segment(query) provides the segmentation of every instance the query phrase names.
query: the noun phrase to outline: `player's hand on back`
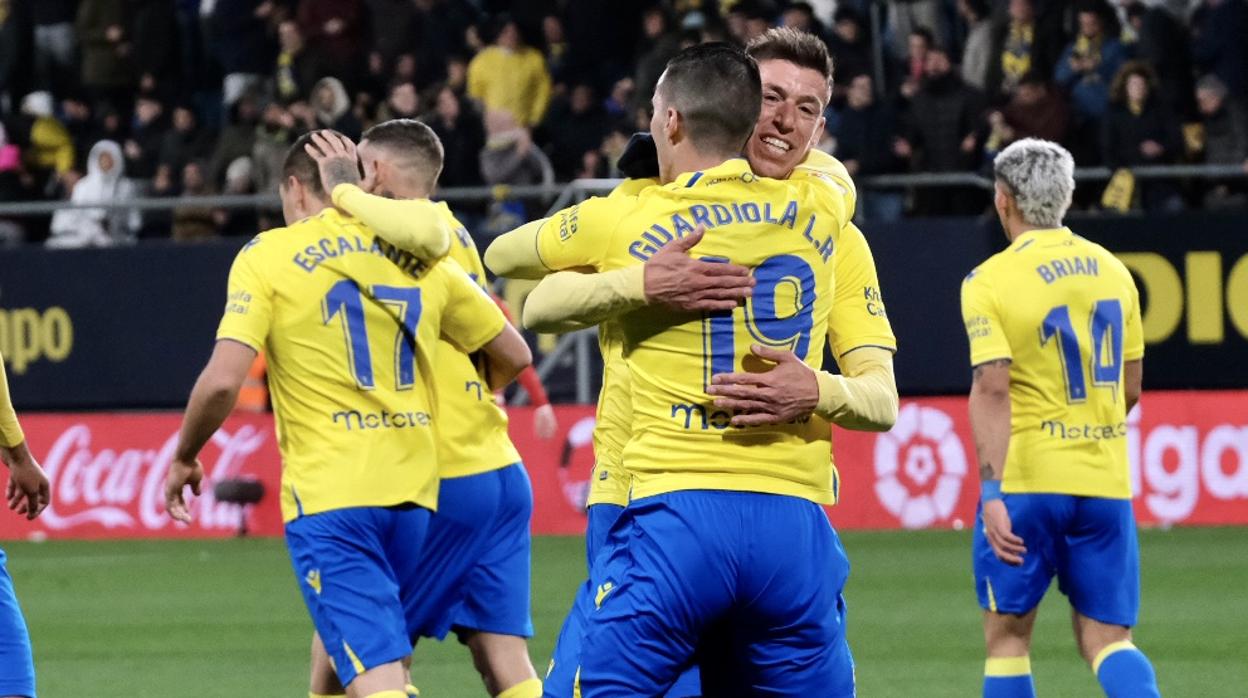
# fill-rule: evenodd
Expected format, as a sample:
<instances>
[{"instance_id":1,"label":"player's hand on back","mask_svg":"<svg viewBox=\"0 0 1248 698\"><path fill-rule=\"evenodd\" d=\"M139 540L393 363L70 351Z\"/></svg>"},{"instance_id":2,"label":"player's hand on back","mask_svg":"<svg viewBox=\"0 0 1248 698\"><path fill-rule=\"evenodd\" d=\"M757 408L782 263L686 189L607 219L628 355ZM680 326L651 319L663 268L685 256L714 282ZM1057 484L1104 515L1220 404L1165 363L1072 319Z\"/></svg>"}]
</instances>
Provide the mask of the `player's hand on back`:
<instances>
[{"instance_id":1,"label":"player's hand on back","mask_svg":"<svg viewBox=\"0 0 1248 698\"><path fill-rule=\"evenodd\" d=\"M306 152L316 161L326 192L331 193L339 184L353 184L362 186L359 161L355 145L350 139L342 135L324 130L312 133L312 142L305 146Z\"/></svg>"},{"instance_id":2,"label":"player's hand on back","mask_svg":"<svg viewBox=\"0 0 1248 698\"><path fill-rule=\"evenodd\" d=\"M748 268L734 264L705 261L693 258L688 252L704 237L705 228L700 224L690 235L672 240L662 247L644 264L644 289L647 302L666 306L679 311L696 312L734 309L741 301L750 297L755 282Z\"/></svg>"},{"instance_id":3,"label":"player's hand on back","mask_svg":"<svg viewBox=\"0 0 1248 698\"><path fill-rule=\"evenodd\" d=\"M814 371L790 351L782 351L755 344L750 347L753 358L774 364L764 372L739 372L716 374L706 392L715 397L714 406L735 412L730 424L738 427L783 424L812 414L818 404L819 390Z\"/></svg>"},{"instance_id":4,"label":"player's hand on back","mask_svg":"<svg viewBox=\"0 0 1248 698\"><path fill-rule=\"evenodd\" d=\"M175 459L170 465L165 487L165 496L166 510L173 519L185 523L191 523L191 518L188 507L183 495L184 487L189 485L193 494L197 496L201 494L201 485L203 478L203 467L199 460L186 461Z\"/></svg>"},{"instance_id":5,"label":"player's hand on back","mask_svg":"<svg viewBox=\"0 0 1248 698\"><path fill-rule=\"evenodd\" d=\"M983 503L982 516L986 537L995 554L1001 561L1014 566L1021 565L1026 551L1023 540L1012 532L1012 523L1007 509L1003 500L995 499Z\"/></svg>"},{"instance_id":6,"label":"player's hand on back","mask_svg":"<svg viewBox=\"0 0 1248 698\"><path fill-rule=\"evenodd\" d=\"M35 518L46 508L50 501L50 484L47 477L24 443L15 448L4 450L4 459L10 470L10 475L6 490L6 498L10 509L30 520Z\"/></svg>"}]
</instances>

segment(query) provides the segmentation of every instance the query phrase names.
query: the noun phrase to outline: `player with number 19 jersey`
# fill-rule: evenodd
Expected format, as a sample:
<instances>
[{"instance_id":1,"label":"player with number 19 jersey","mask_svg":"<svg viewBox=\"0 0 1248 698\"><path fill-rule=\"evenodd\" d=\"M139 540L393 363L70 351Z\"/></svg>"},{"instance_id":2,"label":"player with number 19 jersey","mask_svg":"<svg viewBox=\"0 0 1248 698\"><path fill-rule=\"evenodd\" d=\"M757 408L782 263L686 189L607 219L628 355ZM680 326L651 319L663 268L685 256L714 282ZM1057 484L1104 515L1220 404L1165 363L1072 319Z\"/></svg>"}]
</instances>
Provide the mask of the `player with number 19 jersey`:
<instances>
[{"instance_id":1,"label":"player with number 19 jersey","mask_svg":"<svg viewBox=\"0 0 1248 698\"><path fill-rule=\"evenodd\" d=\"M962 304L973 366L1000 359L1010 359L1011 434L1001 489L1008 493L1046 493L1121 499L1132 497L1127 456L1127 431L1122 363L1143 358L1144 348L1138 292L1126 267L1106 249L1063 228L1024 232L1005 250L985 261L966 278L962 291Z\"/></svg>"}]
</instances>

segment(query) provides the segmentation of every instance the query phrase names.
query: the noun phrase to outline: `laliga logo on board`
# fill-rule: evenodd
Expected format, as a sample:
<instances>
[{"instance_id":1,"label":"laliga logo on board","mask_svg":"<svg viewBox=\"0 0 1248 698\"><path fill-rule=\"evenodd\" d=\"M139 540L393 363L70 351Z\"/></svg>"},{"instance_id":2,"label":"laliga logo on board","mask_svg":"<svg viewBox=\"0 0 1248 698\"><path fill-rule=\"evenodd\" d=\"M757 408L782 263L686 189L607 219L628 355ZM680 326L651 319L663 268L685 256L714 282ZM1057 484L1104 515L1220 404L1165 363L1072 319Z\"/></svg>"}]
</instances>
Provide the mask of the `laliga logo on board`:
<instances>
[{"instance_id":1,"label":"laliga logo on board","mask_svg":"<svg viewBox=\"0 0 1248 698\"><path fill-rule=\"evenodd\" d=\"M65 430L53 443L42 463L51 483L52 501L39 520L49 530L63 530L93 524L109 528L134 528L138 525L147 530L160 530L171 522L164 510L163 484L177 444L177 433L170 435L158 450L139 448L114 449L105 447L93 449L93 432L87 424L77 424ZM244 425L232 433L219 429L209 442L218 451L216 461L210 461L208 452L200 456L205 468L204 496L193 497L189 505L197 527L210 530L233 530L238 522L238 505L215 502L212 496L211 482L239 475L249 456L264 444L267 434L251 425Z\"/></svg>"},{"instance_id":2,"label":"laliga logo on board","mask_svg":"<svg viewBox=\"0 0 1248 698\"><path fill-rule=\"evenodd\" d=\"M961 494L963 480L967 473L966 457L962 442L955 430L953 419L940 409L912 403L901 408L894 429L876 438L874 455L876 476L875 491L880 503L907 528L924 528L947 518L953 513Z\"/></svg>"}]
</instances>

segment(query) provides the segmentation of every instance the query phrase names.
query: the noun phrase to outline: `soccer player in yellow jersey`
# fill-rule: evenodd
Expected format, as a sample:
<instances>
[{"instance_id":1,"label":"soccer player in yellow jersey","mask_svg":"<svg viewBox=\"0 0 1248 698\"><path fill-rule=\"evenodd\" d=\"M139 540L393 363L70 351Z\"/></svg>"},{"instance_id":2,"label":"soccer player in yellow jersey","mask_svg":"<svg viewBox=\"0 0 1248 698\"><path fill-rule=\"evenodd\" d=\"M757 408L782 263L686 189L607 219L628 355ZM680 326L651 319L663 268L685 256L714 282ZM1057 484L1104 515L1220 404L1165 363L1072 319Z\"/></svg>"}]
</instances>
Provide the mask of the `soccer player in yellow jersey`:
<instances>
[{"instance_id":1,"label":"soccer player in yellow jersey","mask_svg":"<svg viewBox=\"0 0 1248 698\"><path fill-rule=\"evenodd\" d=\"M1159 696L1151 663L1130 641L1139 606L1139 559L1127 454L1127 414L1140 398L1144 346L1138 292L1128 271L1110 252L1061 226L1073 193L1073 159L1065 149L1051 142L1025 139L1008 146L995 160L995 206L1011 245L973 270L962 285L962 307L974 373L969 406L981 475L981 525L976 526L973 555L975 584L983 615L987 654L983 692L985 698L1034 697L1028 653L1037 608L1054 575L1070 601L1077 644L1108 696L1115 698Z\"/></svg>"},{"instance_id":2,"label":"soccer player in yellow jersey","mask_svg":"<svg viewBox=\"0 0 1248 698\"><path fill-rule=\"evenodd\" d=\"M843 233L835 260L836 291L829 323L835 338L835 355L844 375L815 374L798 362L789 362L767 374L738 375L751 398L783 399L787 404L768 403L769 410L817 408L828 420L850 428L887 428L896 412L896 394L891 371L891 352L895 345L879 295L873 260L860 231L850 223ZM667 244L641 266L595 274L559 272L548 275L529 297L525 307L525 324L542 331L568 331L649 304L661 304L688 311L733 309L739 298L749 297L749 270L735 265L706 263L691 258L684 252L701 238L696 234ZM750 43L746 51L759 62L763 99L757 125L744 150L755 173L822 184L842 193L852 211L855 188L838 161L811 148L823 130L822 112L830 95L831 66L825 45L813 36L787 29L771 29ZM601 445L627 442L632 428L626 369L618 344L611 341L614 323L608 322L600 330L606 367L596 437L598 476L592 480L588 512L587 553L591 563L607 532L628 500L627 478L619 474L617 451ZM579 653L580 625L593 607L594 591L588 584L581 588L562 630L546 683L547 695L570 696ZM701 695L695 672L686 673L666 694L672 697ZM532 241L518 243L518 248L533 249ZM621 196L629 186L628 182L614 193Z\"/></svg>"},{"instance_id":3,"label":"soccer player in yellow jersey","mask_svg":"<svg viewBox=\"0 0 1248 698\"><path fill-rule=\"evenodd\" d=\"M640 265L668 241L690 236L698 225L708 229L695 254L752 268L756 286L745 308L697 316L657 307L642 308L621 319L621 334L631 394L632 434L623 451L623 466L631 481L631 497L592 573L597 593L581 658L578 684L584 696L662 695L712 638L733 638L702 664L705 694L754 689L827 695L852 694L852 667L842 628L840 591L848 566L818 503L832 503L836 488L827 421L811 414L749 429L733 425L742 416L718 407L707 391L715 375L762 367L760 343L792 350L798 361L820 363L833 295L833 270L846 216L843 192L760 178L737 156L754 129L762 96L754 61L724 45L705 45L684 51L670 62L656 92L653 128L664 186L646 189L638 195L589 200L542 223L536 235L538 264L550 269L590 268L602 271ZM782 556L761 552L772 525L800 533L799 549ZM522 273L541 272L500 239L486 257ZM791 663L803 671L776 671L778 664ZM784 578L788 583L768 586L764 578Z\"/></svg>"},{"instance_id":4,"label":"soccer player in yellow jersey","mask_svg":"<svg viewBox=\"0 0 1248 698\"><path fill-rule=\"evenodd\" d=\"M11 403L2 357L0 357L0 459L9 470L9 478L5 491L9 508L30 520L36 518L50 502L49 480L31 453ZM35 694L35 672L29 634L15 592L12 579L7 572L5 553L0 549L0 696L18 696L32 698Z\"/></svg>"},{"instance_id":5,"label":"soccer player in yellow jersey","mask_svg":"<svg viewBox=\"0 0 1248 698\"><path fill-rule=\"evenodd\" d=\"M403 661L413 649L404 613L424 575L420 552L438 492L435 426L448 416L436 413L431 376L439 364L438 337L446 337L464 351L485 351L490 387L504 386L531 360L527 345L477 285L453 262L399 265L386 256L370 228L332 209L304 136L297 140L285 159L280 192L287 226L260 234L240 251L230 272L228 298L213 354L192 391L166 486L166 502L170 515L185 522L191 516L182 491L187 484L197 493L204 473L195 456L226 417L256 352L265 350L283 467L280 497L289 551L304 600L349 696L406 697Z\"/></svg>"},{"instance_id":6,"label":"soccer player in yellow jersey","mask_svg":"<svg viewBox=\"0 0 1248 698\"><path fill-rule=\"evenodd\" d=\"M439 511L431 518L420 565L425 571L406 610L410 635L443 639L453 629L470 650L490 695L508 698L539 698L542 687L528 655L526 639L534 634L530 614L531 517L533 502L529 478L507 433L508 418L481 377L473 357L445 338L440 338L437 353L435 416L446 415L438 422ZM315 146L308 151L318 162L323 179L337 206L372 228L380 237L396 239L421 256L435 258L449 254L484 290L486 276L473 240L445 204L428 201L443 163L443 148L430 127L413 119L384 121L364 132L358 151L349 139L328 134L314 136ZM317 653L323 664L313 672L312 689L318 695L341 694L325 655ZM451 231L445 245L438 242L439 228ZM362 181L357 163L362 161L367 177ZM385 196L365 193L362 185Z\"/></svg>"}]
</instances>

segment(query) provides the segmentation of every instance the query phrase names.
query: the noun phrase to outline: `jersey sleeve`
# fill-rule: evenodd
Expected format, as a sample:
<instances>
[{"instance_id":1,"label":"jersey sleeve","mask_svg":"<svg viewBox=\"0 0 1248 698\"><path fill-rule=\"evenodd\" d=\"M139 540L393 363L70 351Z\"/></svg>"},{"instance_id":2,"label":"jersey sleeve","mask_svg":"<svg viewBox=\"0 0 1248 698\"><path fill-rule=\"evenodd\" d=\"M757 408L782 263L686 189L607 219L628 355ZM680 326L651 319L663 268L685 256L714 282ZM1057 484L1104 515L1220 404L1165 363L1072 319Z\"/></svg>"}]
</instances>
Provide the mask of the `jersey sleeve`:
<instances>
[{"instance_id":1,"label":"jersey sleeve","mask_svg":"<svg viewBox=\"0 0 1248 698\"><path fill-rule=\"evenodd\" d=\"M467 353L475 352L498 336L506 322L506 317L486 292L452 259L442 260L438 267L444 278L444 286L446 293L446 303L441 322L441 334Z\"/></svg>"},{"instance_id":2,"label":"jersey sleeve","mask_svg":"<svg viewBox=\"0 0 1248 698\"><path fill-rule=\"evenodd\" d=\"M262 351L270 330L272 313L272 293L271 288L258 268L258 238L243 249L236 258L230 271L227 289L227 301L224 313L217 332L217 339L231 339L247 345L258 352Z\"/></svg>"},{"instance_id":3,"label":"jersey sleeve","mask_svg":"<svg viewBox=\"0 0 1248 698\"><path fill-rule=\"evenodd\" d=\"M1143 336L1140 302L1138 290L1133 282L1130 285L1130 295L1131 307L1126 318L1123 342L1123 360L1132 361L1142 359L1145 352L1145 342Z\"/></svg>"},{"instance_id":4,"label":"jersey sleeve","mask_svg":"<svg viewBox=\"0 0 1248 698\"><path fill-rule=\"evenodd\" d=\"M634 196L621 195L610 198L592 198L550 216L539 229L537 235L537 252L543 263L550 269L554 271L585 267L601 270L616 223L628 208L637 202Z\"/></svg>"},{"instance_id":5,"label":"jersey sleeve","mask_svg":"<svg viewBox=\"0 0 1248 698\"><path fill-rule=\"evenodd\" d=\"M896 351L897 345L880 292L875 264L865 237L855 224L849 223L842 228L839 248L834 259L835 292L828 328L830 344L838 359L854 349L870 346Z\"/></svg>"},{"instance_id":6,"label":"jersey sleeve","mask_svg":"<svg viewBox=\"0 0 1248 698\"><path fill-rule=\"evenodd\" d=\"M837 158L817 149L811 149L802 163L797 166L789 176L789 181L800 182L821 182L826 186L833 188L842 199L845 205L847 221L853 218L856 206L856 188L846 168Z\"/></svg>"},{"instance_id":7,"label":"jersey sleeve","mask_svg":"<svg viewBox=\"0 0 1248 698\"><path fill-rule=\"evenodd\" d=\"M384 240L428 263L439 260L447 254L451 244L451 232L446 219L438 204L426 199L408 200L390 199L366 193L356 185L341 184L334 188L332 195L333 203L365 224Z\"/></svg>"},{"instance_id":8,"label":"jersey sleeve","mask_svg":"<svg viewBox=\"0 0 1248 698\"><path fill-rule=\"evenodd\" d=\"M4 366L3 357L0 357L0 446L9 447L14 447L24 442L24 436L13 407L10 398Z\"/></svg>"},{"instance_id":9,"label":"jersey sleeve","mask_svg":"<svg viewBox=\"0 0 1248 698\"><path fill-rule=\"evenodd\" d=\"M963 282L961 297L962 313L969 341L971 366L976 366L990 361L1002 359L1012 359L1012 353L1001 322L995 291L982 269L976 269Z\"/></svg>"}]
</instances>

